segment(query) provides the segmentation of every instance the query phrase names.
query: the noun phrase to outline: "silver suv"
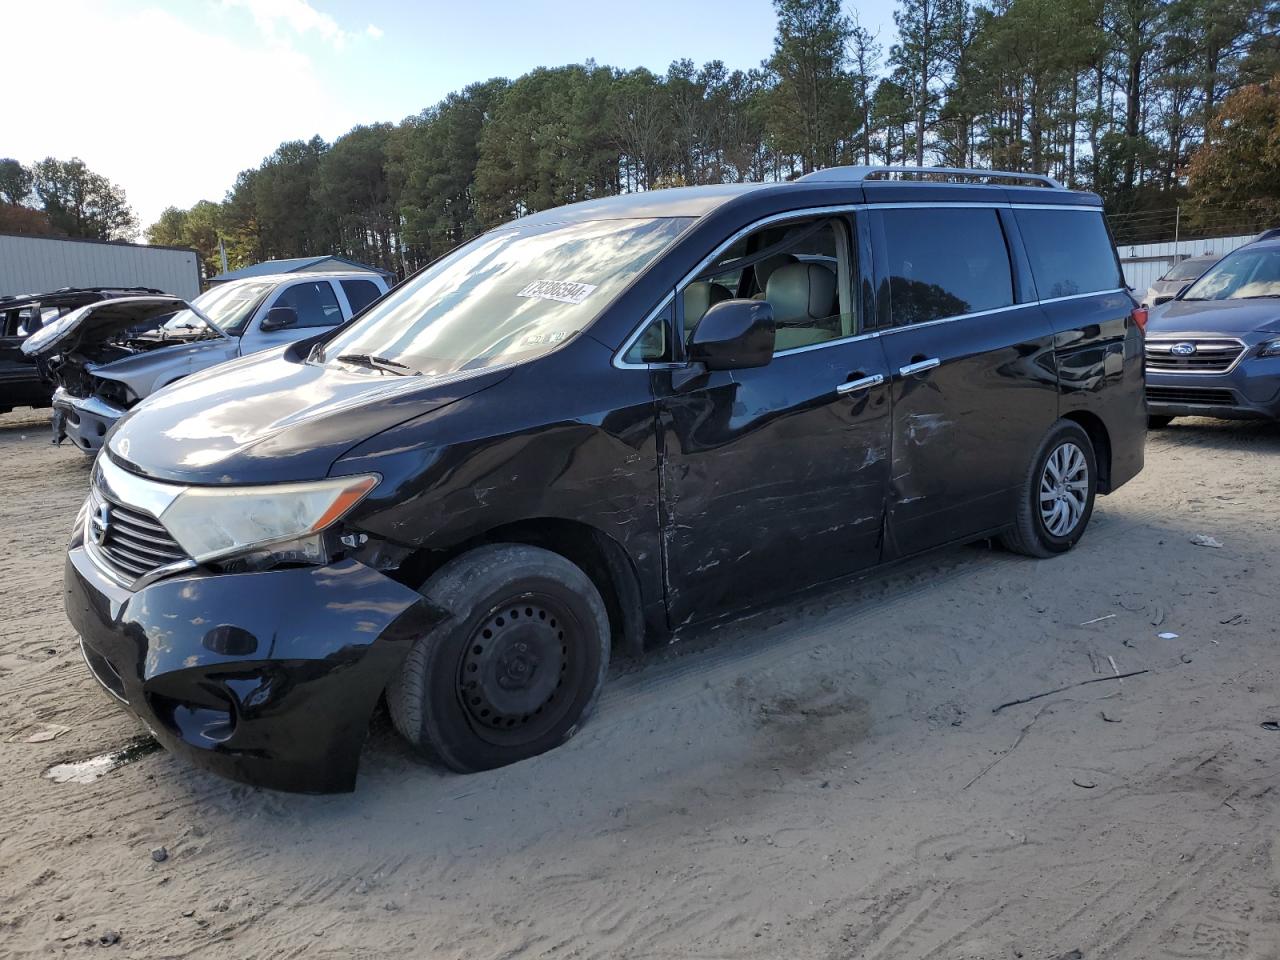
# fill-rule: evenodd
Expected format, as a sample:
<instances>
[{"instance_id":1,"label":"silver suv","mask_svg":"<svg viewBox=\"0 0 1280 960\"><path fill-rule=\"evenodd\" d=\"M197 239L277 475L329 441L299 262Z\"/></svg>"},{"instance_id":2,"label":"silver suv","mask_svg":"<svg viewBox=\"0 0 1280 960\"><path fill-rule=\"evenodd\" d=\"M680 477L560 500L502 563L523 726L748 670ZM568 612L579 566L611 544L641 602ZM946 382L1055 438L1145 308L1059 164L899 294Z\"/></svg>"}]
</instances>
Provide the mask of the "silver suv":
<instances>
[{"instance_id":1,"label":"silver suv","mask_svg":"<svg viewBox=\"0 0 1280 960\"><path fill-rule=\"evenodd\" d=\"M63 317L31 336L21 347L58 386L53 395L53 442L68 439L85 454L96 454L109 430L134 405L162 388L189 375L233 359L308 338L344 322L386 293L387 285L381 276L366 272L275 274L216 285L189 303L168 295L131 296L92 304Z\"/></svg>"}]
</instances>

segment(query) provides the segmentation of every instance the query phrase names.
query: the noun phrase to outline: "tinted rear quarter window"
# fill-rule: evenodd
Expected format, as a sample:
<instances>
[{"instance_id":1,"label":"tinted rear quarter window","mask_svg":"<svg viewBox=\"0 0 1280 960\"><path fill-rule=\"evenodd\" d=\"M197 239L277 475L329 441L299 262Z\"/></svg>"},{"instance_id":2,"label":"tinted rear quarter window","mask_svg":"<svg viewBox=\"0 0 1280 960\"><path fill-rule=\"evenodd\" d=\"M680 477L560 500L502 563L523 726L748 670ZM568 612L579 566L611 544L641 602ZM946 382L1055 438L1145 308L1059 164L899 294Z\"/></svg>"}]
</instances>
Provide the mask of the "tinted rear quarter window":
<instances>
[{"instance_id":1,"label":"tinted rear quarter window","mask_svg":"<svg viewBox=\"0 0 1280 960\"><path fill-rule=\"evenodd\" d=\"M1009 306L1013 304L1013 288L1008 249L995 208L943 208L907 208L880 210L880 245L889 286L893 326L917 323Z\"/></svg>"},{"instance_id":2,"label":"tinted rear quarter window","mask_svg":"<svg viewBox=\"0 0 1280 960\"><path fill-rule=\"evenodd\" d=\"M1027 252L1039 297L1047 299L1118 289L1124 285L1114 249L1100 210L1016 209L1015 213Z\"/></svg>"},{"instance_id":3,"label":"tinted rear quarter window","mask_svg":"<svg viewBox=\"0 0 1280 960\"><path fill-rule=\"evenodd\" d=\"M340 283L346 295L353 314L357 313L380 296L381 292L372 281L361 279L342 279Z\"/></svg>"}]
</instances>

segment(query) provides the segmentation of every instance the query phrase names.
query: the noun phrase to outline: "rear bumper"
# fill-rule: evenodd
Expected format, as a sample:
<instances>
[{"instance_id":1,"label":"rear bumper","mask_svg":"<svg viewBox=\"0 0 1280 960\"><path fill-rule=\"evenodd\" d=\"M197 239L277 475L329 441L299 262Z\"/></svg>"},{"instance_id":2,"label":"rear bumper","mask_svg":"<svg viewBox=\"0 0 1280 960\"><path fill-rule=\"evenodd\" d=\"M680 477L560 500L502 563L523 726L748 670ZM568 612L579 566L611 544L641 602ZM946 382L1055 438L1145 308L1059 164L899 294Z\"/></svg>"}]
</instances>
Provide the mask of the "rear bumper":
<instances>
[{"instance_id":1,"label":"rear bumper","mask_svg":"<svg viewBox=\"0 0 1280 960\"><path fill-rule=\"evenodd\" d=\"M82 398L73 396L60 386L53 396L53 441L58 444L64 439L70 439L76 448L89 455L95 455L102 446L105 436L126 411L95 397Z\"/></svg>"},{"instance_id":2,"label":"rear bumper","mask_svg":"<svg viewBox=\"0 0 1280 960\"><path fill-rule=\"evenodd\" d=\"M1146 374L1146 395L1149 414L1159 416L1198 416L1228 419L1280 419L1280 358L1247 357L1225 374L1173 373L1148 370Z\"/></svg>"},{"instance_id":3,"label":"rear bumper","mask_svg":"<svg viewBox=\"0 0 1280 960\"><path fill-rule=\"evenodd\" d=\"M248 574L189 574L158 581L134 593L121 588L98 569L83 547L72 542L65 568L65 612L79 635L86 664L102 686L140 718L168 749L229 778L275 789L314 793L352 791L371 712L413 641L444 615L417 593L352 559L321 568L298 568Z\"/></svg>"}]
</instances>

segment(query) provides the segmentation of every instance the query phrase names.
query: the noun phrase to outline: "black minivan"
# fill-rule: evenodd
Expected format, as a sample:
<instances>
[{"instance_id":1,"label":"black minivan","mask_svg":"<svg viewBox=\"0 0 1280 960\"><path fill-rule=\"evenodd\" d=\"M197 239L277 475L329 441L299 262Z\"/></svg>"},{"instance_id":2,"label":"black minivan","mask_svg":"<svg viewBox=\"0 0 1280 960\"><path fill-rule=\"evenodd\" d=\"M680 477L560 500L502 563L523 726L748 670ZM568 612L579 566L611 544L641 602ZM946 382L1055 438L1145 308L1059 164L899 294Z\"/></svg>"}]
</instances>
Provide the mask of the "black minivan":
<instances>
[{"instance_id":1,"label":"black minivan","mask_svg":"<svg viewBox=\"0 0 1280 960\"><path fill-rule=\"evenodd\" d=\"M287 790L351 790L370 716L384 694L395 726L421 753L459 772L487 769L547 751L573 734L596 703L612 649L633 653L683 627L943 545L995 536L1018 552L1046 558L1070 549L1086 530L1095 497L1133 478L1144 462L1143 311L1127 292L1097 196L1066 190L1047 177L967 171L836 167L787 183L671 189L589 201L532 215L484 234L415 275L341 328L196 375L143 401L109 434L68 551L65 603L91 673L172 748L234 778Z\"/></svg>"}]
</instances>

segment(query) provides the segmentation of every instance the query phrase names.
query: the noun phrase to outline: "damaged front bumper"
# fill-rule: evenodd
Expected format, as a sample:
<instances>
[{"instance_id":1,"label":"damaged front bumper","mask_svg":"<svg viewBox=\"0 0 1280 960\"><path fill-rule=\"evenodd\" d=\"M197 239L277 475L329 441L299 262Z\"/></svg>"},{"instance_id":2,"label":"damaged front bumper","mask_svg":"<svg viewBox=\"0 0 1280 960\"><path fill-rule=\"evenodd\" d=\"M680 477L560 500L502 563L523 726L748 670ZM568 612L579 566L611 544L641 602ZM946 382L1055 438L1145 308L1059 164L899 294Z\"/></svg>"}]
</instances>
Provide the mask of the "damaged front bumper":
<instances>
[{"instance_id":1,"label":"damaged front bumper","mask_svg":"<svg viewBox=\"0 0 1280 960\"><path fill-rule=\"evenodd\" d=\"M352 559L320 567L299 567L254 573L216 574L193 572L156 582L131 593L101 571L80 543L72 542L65 569L65 610L80 638L85 661L100 684L141 719L167 748L229 778L274 789L313 793L354 790L359 758L372 710L412 642L445 615L416 592Z\"/></svg>"},{"instance_id":2,"label":"damaged front bumper","mask_svg":"<svg viewBox=\"0 0 1280 960\"><path fill-rule=\"evenodd\" d=\"M106 435L119 419L125 415L125 410L97 397L75 397L60 386L53 394L52 440L59 445L63 439L70 439L77 448L88 455L95 455L103 444Z\"/></svg>"}]
</instances>

